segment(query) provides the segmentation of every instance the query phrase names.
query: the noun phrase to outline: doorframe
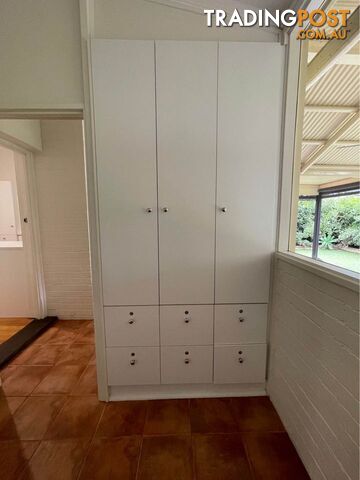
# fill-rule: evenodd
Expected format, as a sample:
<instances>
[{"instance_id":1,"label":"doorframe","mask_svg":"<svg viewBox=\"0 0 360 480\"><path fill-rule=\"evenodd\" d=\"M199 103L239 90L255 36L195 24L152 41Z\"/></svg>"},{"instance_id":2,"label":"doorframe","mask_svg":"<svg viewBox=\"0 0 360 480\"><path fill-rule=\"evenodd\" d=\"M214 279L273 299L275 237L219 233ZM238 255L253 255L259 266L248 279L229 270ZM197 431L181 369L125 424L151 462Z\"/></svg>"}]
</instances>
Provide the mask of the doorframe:
<instances>
[{"instance_id":1,"label":"doorframe","mask_svg":"<svg viewBox=\"0 0 360 480\"><path fill-rule=\"evenodd\" d=\"M0 144L6 148L24 155L25 177L25 182L28 212L31 219L29 232L31 237L30 246L30 250L32 261L33 270L32 275L34 277L35 285L36 318L41 319L47 317L47 304L42 256L40 236L40 227L35 176L34 157L32 152L20 146L15 143L4 138L0 134ZM17 166L15 163L15 171L17 172Z\"/></svg>"}]
</instances>

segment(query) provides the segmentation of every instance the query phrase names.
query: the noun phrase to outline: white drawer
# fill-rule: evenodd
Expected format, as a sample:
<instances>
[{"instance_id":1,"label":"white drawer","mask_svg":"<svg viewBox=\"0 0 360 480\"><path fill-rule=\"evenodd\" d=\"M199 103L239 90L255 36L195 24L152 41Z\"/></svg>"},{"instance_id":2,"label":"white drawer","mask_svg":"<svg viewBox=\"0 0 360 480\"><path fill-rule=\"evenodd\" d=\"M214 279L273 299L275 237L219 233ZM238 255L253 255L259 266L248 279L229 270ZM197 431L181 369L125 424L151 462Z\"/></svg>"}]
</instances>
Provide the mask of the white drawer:
<instances>
[{"instance_id":1,"label":"white drawer","mask_svg":"<svg viewBox=\"0 0 360 480\"><path fill-rule=\"evenodd\" d=\"M213 379L213 346L175 346L171 347L161 347L161 384L178 384L201 383L212 383Z\"/></svg>"},{"instance_id":2,"label":"white drawer","mask_svg":"<svg viewBox=\"0 0 360 480\"><path fill-rule=\"evenodd\" d=\"M160 321L161 345L213 345L213 305L184 305L180 306L160 306Z\"/></svg>"},{"instance_id":3,"label":"white drawer","mask_svg":"<svg viewBox=\"0 0 360 480\"><path fill-rule=\"evenodd\" d=\"M266 363L266 352L267 348L266 344L251 344L249 345L237 345L215 346L214 361L214 383L220 384L231 383L261 383L265 382Z\"/></svg>"},{"instance_id":4,"label":"white drawer","mask_svg":"<svg viewBox=\"0 0 360 480\"><path fill-rule=\"evenodd\" d=\"M266 343L267 321L267 304L240 304L238 305L215 305L215 344L254 343Z\"/></svg>"},{"instance_id":5,"label":"white drawer","mask_svg":"<svg viewBox=\"0 0 360 480\"><path fill-rule=\"evenodd\" d=\"M155 306L133 306L129 307L104 307L105 324L106 346L154 346L159 345L159 307Z\"/></svg>"},{"instance_id":6,"label":"white drawer","mask_svg":"<svg viewBox=\"0 0 360 480\"><path fill-rule=\"evenodd\" d=\"M159 347L132 347L128 348L118 347L107 348L107 359L108 381L108 385L137 385L160 384L160 362Z\"/></svg>"}]
</instances>

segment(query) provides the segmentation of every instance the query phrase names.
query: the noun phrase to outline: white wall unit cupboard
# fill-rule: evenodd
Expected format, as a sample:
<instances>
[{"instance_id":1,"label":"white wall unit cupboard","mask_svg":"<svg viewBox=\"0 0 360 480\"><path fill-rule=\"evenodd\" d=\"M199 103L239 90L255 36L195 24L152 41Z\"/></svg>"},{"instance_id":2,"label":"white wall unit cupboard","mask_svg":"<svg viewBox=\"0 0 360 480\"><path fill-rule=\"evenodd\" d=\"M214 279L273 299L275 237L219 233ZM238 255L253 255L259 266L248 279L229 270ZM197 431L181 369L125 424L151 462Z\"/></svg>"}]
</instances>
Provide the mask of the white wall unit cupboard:
<instances>
[{"instance_id":1,"label":"white wall unit cupboard","mask_svg":"<svg viewBox=\"0 0 360 480\"><path fill-rule=\"evenodd\" d=\"M215 221L214 211L216 178L216 122L217 100L217 44L213 42L156 42L156 76L159 206L160 304L213 303L214 291L214 267Z\"/></svg>"},{"instance_id":2,"label":"white wall unit cupboard","mask_svg":"<svg viewBox=\"0 0 360 480\"><path fill-rule=\"evenodd\" d=\"M153 42L131 41L113 41L103 40L94 42L92 49L95 125L97 162L99 212L103 293L104 305L149 305L158 303L158 263L157 218L156 134L155 117L155 75Z\"/></svg>"},{"instance_id":3,"label":"white wall unit cupboard","mask_svg":"<svg viewBox=\"0 0 360 480\"><path fill-rule=\"evenodd\" d=\"M205 396L215 392L234 394L234 384L264 385L266 365L266 340L270 261L275 239L277 182L279 159L283 48L279 45L258 43L92 40L92 62L97 179L105 336L108 386L124 389L126 398L136 397L138 392L150 398L164 397L167 391L184 397L184 388L191 396L198 387Z\"/></svg>"},{"instance_id":4,"label":"white wall unit cupboard","mask_svg":"<svg viewBox=\"0 0 360 480\"><path fill-rule=\"evenodd\" d=\"M219 42L218 135L217 207L216 264L216 303L236 303L240 302L263 303L268 302L269 293L270 257L275 245L277 185L277 179L279 166L280 146L283 46L271 44Z\"/></svg>"}]
</instances>

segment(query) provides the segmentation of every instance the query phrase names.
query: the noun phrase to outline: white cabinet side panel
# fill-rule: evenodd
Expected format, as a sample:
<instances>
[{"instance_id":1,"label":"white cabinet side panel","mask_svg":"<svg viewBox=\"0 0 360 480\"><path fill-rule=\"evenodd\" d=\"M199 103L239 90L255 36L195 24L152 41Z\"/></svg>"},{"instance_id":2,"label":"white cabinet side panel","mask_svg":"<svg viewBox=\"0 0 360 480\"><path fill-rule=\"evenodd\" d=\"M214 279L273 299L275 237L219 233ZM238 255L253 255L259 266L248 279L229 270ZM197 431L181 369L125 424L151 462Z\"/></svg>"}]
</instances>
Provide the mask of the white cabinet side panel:
<instances>
[{"instance_id":1,"label":"white cabinet side panel","mask_svg":"<svg viewBox=\"0 0 360 480\"><path fill-rule=\"evenodd\" d=\"M217 196L216 230L216 303L264 303L268 302L270 261L275 244L277 189L280 149L283 73L283 47L277 44L220 42L219 49L218 147Z\"/></svg>"},{"instance_id":2,"label":"white cabinet side panel","mask_svg":"<svg viewBox=\"0 0 360 480\"><path fill-rule=\"evenodd\" d=\"M214 216L216 163L217 53L217 44L213 42L161 42L156 42L156 68L159 192L160 304L181 304L212 303L214 299L214 266L215 220ZM163 208L169 209L164 213Z\"/></svg>"},{"instance_id":3,"label":"white cabinet side panel","mask_svg":"<svg viewBox=\"0 0 360 480\"><path fill-rule=\"evenodd\" d=\"M105 305L145 305L158 303L158 273L156 159L155 93L154 42L148 41L94 40L92 44L92 58L98 186L103 287Z\"/></svg>"}]
</instances>

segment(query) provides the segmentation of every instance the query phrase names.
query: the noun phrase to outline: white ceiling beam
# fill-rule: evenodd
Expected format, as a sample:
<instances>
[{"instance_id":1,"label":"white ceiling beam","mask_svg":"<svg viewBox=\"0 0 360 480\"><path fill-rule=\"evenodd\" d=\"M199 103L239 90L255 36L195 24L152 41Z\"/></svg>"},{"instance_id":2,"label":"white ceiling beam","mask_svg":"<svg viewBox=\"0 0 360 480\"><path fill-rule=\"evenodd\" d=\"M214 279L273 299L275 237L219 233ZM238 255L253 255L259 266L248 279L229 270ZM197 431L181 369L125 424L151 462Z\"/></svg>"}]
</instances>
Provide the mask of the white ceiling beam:
<instances>
[{"instance_id":1,"label":"white ceiling beam","mask_svg":"<svg viewBox=\"0 0 360 480\"><path fill-rule=\"evenodd\" d=\"M360 140L338 140L336 143L337 146L355 146L360 145ZM325 139L319 139L321 140L315 139L303 139L302 142L303 144L312 145L322 145L326 143L328 141Z\"/></svg>"},{"instance_id":2,"label":"white ceiling beam","mask_svg":"<svg viewBox=\"0 0 360 480\"><path fill-rule=\"evenodd\" d=\"M309 64L307 68L307 77L306 88L307 90L315 84L331 67L335 65L339 58L348 52L358 41L360 37L359 22L359 6L349 18L346 27L341 27L341 30L347 30L347 37L343 40L329 40L326 44Z\"/></svg>"},{"instance_id":3,"label":"white ceiling beam","mask_svg":"<svg viewBox=\"0 0 360 480\"><path fill-rule=\"evenodd\" d=\"M360 58L359 54L355 52L353 53L348 53L343 55L337 58L336 63L335 61L336 64L347 65L360 65ZM316 57L317 53L318 52L308 52L308 62L310 62Z\"/></svg>"},{"instance_id":4,"label":"white ceiling beam","mask_svg":"<svg viewBox=\"0 0 360 480\"><path fill-rule=\"evenodd\" d=\"M301 166L300 172L303 173L311 167L318 159L321 156L333 145L358 121L359 117L359 112L356 112L349 115L347 119L338 127L326 141L326 142L317 149L310 156Z\"/></svg>"},{"instance_id":5,"label":"white ceiling beam","mask_svg":"<svg viewBox=\"0 0 360 480\"><path fill-rule=\"evenodd\" d=\"M349 173L350 172L355 172L359 173L360 169L360 165L338 164L317 164L312 167L309 168L306 172L306 174L311 175L313 175L315 171L321 173L328 172L336 173L341 172L339 173L345 172Z\"/></svg>"},{"instance_id":6,"label":"white ceiling beam","mask_svg":"<svg viewBox=\"0 0 360 480\"><path fill-rule=\"evenodd\" d=\"M305 105L305 110L306 112L310 112L339 113L348 113L357 112L360 108L357 106L333 105Z\"/></svg>"}]
</instances>

